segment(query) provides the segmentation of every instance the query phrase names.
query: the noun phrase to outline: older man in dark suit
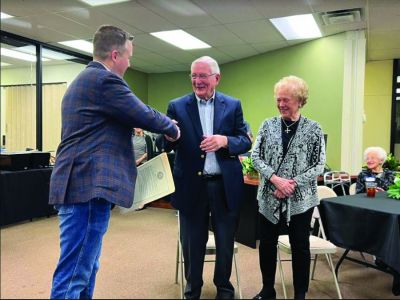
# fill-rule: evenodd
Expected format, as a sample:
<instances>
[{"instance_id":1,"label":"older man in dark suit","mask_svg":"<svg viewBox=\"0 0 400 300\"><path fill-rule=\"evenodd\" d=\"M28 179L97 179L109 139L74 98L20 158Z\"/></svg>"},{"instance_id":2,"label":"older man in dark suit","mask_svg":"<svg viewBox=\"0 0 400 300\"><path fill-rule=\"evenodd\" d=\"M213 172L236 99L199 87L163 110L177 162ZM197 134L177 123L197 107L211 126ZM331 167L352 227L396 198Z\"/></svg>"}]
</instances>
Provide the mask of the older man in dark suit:
<instances>
[{"instance_id":1,"label":"older man in dark suit","mask_svg":"<svg viewBox=\"0 0 400 300\"><path fill-rule=\"evenodd\" d=\"M164 140L165 151L176 150L176 156L173 173L175 182L176 190L172 198L172 205L179 210L181 235L185 265L185 275L187 283L185 291L185 298L199 298L201 294L203 265L208 234L209 217L210 213L217 247L214 277L214 283L217 288L217 298L234 298L234 289L230 281L235 231L237 226L239 206L242 198L243 179L242 168L237 155L250 150L251 144L246 132L240 101L224 94L214 91L220 80L220 70L216 61L210 57L205 56L194 61L191 66L191 79L194 92L170 102L167 115L177 121L181 132L181 138L176 142Z\"/></svg>"},{"instance_id":2,"label":"older man in dark suit","mask_svg":"<svg viewBox=\"0 0 400 300\"><path fill-rule=\"evenodd\" d=\"M129 60L133 53L132 37L126 32L114 26L104 25L99 28L94 36L94 59L78 76L71 84L64 96L62 103L62 140L57 151L57 157L50 184L50 204L54 204L58 211L60 222L60 258L54 274L51 298L60 299L92 299L96 274L98 269L103 235L107 231L112 203L126 208L132 205L137 171L134 161L131 140L131 131L133 127L139 127L147 130L165 134L173 140L179 138L179 129L172 120L142 103L131 91L128 85L122 78L129 65Z\"/></svg>"}]
</instances>

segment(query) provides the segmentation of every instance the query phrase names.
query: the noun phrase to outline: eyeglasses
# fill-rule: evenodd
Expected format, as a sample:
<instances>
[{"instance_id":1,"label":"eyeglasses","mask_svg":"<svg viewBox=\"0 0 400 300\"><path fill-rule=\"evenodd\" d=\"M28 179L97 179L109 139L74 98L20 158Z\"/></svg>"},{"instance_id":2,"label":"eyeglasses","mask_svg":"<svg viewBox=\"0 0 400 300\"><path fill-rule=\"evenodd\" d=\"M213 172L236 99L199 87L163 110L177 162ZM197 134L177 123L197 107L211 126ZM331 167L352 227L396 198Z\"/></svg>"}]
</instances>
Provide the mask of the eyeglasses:
<instances>
[{"instance_id":1,"label":"eyeglasses","mask_svg":"<svg viewBox=\"0 0 400 300\"><path fill-rule=\"evenodd\" d=\"M189 74L189 77L194 80L194 79L198 78L200 79L204 79L202 80L206 79L211 76L216 75L216 73L208 74L200 73L202 74Z\"/></svg>"}]
</instances>

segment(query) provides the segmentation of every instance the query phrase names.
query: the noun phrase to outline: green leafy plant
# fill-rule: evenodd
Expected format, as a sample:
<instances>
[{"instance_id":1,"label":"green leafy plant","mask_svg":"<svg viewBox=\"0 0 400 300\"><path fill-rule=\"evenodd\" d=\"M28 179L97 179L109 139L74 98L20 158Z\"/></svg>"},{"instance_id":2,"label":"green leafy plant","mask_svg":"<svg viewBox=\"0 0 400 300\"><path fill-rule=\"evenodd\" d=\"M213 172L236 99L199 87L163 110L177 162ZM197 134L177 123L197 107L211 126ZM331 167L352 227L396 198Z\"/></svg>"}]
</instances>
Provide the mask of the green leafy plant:
<instances>
[{"instance_id":1,"label":"green leafy plant","mask_svg":"<svg viewBox=\"0 0 400 300\"><path fill-rule=\"evenodd\" d=\"M400 200L400 173L398 173L395 178L394 183L393 185L389 186L387 191L388 197L395 199Z\"/></svg>"},{"instance_id":2,"label":"green leafy plant","mask_svg":"<svg viewBox=\"0 0 400 300\"><path fill-rule=\"evenodd\" d=\"M256 169L254 167L253 162L251 157L246 157L241 161L242 165L242 170L244 175L248 175L250 177L258 177L258 173Z\"/></svg>"},{"instance_id":3,"label":"green leafy plant","mask_svg":"<svg viewBox=\"0 0 400 300\"><path fill-rule=\"evenodd\" d=\"M400 171L400 163L395 156L391 153L389 153L385 162L383 165L383 167L388 169L391 170L396 171Z\"/></svg>"}]
</instances>

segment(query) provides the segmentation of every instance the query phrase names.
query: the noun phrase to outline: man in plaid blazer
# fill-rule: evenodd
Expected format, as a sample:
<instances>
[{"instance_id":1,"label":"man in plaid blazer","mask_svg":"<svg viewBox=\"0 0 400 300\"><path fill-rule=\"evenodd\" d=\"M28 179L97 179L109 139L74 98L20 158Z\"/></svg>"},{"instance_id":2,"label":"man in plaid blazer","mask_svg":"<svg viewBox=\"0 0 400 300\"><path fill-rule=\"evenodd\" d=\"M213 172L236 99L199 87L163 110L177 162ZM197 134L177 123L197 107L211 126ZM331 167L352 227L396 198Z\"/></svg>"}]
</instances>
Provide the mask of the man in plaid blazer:
<instances>
[{"instance_id":1,"label":"man in plaid blazer","mask_svg":"<svg viewBox=\"0 0 400 300\"><path fill-rule=\"evenodd\" d=\"M50 204L54 204L58 212L60 223L60 258L54 274L51 299L80 298L92 299L96 273L99 267L99 259L103 236L107 230L112 203L127 208L132 205L137 172L132 150L131 137L132 127L139 127L146 130L164 134L173 140L180 138L179 129L171 119L147 106L136 97L122 78L129 65L129 59L133 52L132 37L126 32L114 26L104 25L99 28L94 36L94 58L70 85L64 96L62 103L62 139L57 151L57 157L50 183Z\"/></svg>"}]
</instances>

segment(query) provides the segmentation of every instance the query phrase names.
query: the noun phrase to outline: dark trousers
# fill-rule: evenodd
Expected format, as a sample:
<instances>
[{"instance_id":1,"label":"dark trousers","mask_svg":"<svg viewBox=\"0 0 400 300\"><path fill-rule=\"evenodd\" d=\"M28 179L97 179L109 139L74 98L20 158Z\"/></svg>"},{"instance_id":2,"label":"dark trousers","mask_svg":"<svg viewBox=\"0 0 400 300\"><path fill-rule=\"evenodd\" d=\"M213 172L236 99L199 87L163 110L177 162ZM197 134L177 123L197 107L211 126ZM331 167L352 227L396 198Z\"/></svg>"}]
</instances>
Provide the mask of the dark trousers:
<instances>
[{"instance_id":1,"label":"dark trousers","mask_svg":"<svg viewBox=\"0 0 400 300\"><path fill-rule=\"evenodd\" d=\"M263 288L261 292L264 297L275 297L276 293L274 287L277 262L277 243L279 235L286 231L289 235L289 239L292 250L292 265L294 289L295 295L305 294L308 290L310 270L310 257L309 240L311 219L314 207L301 214L292 216L288 226L287 227L285 217L281 216L280 220L278 224L274 224L265 218L263 215L259 214L260 226L259 260L263 283Z\"/></svg>"},{"instance_id":2,"label":"dark trousers","mask_svg":"<svg viewBox=\"0 0 400 300\"><path fill-rule=\"evenodd\" d=\"M238 221L238 211L228 211L222 178L212 180L204 179L202 185L200 201L196 206L193 213L187 214L180 212L180 226L181 240L184 258L185 276L187 283L185 290L185 298L190 299L199 299L201 294L201 290L203 283L202 277L206 245L208 238L209 221L211 212L211 223L214 233L216 245L216 258L213 281L217 288L217 296L222 297L233 298L234 294L234 289L230 281L233 255L234 237Z\"/></svg>"}]
</instances>

